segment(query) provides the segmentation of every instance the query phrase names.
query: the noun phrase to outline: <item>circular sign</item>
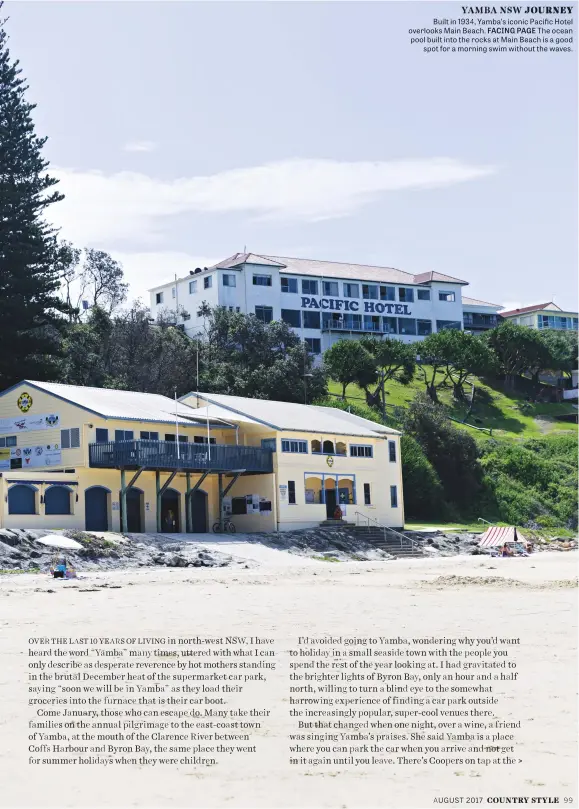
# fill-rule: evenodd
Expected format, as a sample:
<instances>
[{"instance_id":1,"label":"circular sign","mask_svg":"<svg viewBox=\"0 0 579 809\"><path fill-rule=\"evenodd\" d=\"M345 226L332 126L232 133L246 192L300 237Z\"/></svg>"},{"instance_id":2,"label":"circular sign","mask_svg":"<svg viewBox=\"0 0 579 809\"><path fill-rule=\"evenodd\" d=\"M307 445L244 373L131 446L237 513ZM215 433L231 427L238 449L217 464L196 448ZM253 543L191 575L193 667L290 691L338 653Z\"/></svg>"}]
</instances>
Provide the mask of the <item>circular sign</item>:
<instances>
[{"instance_id":1,"label":"circular sign","mask_svg":"<svg viewBox=\"0 0 579 809\"><path fill-rule=\"evenodd\" d=\"M334 459L332 456L328 456L326 460L327 465L331 468L334 464Z\"/></svg>"},{"instance_id":2,"label":"circular sign","mask_svg":"<svg viewBox=\"0 0 579 809\"><path fill-rule=\"evenodd\" d=\"M32 397L29 393L25 392L19 396L17 402L18 406L21 411L25 413L30 409L33 403Z\"/></svg>"}]
</instances>

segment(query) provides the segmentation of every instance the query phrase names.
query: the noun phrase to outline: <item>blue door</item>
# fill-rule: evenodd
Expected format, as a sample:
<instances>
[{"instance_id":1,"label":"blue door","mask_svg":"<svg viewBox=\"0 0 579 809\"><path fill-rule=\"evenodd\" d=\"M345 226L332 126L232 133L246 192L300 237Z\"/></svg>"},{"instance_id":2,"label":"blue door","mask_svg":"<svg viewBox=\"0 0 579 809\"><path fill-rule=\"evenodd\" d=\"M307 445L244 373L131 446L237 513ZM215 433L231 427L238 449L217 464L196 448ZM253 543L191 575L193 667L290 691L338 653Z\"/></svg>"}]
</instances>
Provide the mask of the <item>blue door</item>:
<instances>
[{"instance_id":1,"label":"blue door","mask_svg":"<svg viewBox=\"0 0 579 809\"><path fill-rule=\"evenodd\" d=\"M85 490L85 524L86 530L99 531L110 531L108 521L108 491L105 487L95 486Z\"/></svg>"}]
</instances>

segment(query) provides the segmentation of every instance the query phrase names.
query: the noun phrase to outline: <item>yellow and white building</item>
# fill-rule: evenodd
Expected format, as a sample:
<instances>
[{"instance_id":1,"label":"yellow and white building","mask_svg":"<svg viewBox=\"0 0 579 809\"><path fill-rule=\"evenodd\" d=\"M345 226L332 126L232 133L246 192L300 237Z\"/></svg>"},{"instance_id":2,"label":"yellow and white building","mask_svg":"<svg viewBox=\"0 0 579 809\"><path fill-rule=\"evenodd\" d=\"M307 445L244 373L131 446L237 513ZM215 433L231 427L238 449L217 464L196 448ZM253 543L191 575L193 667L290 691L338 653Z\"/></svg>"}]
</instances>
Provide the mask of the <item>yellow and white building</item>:
<instances>
[{"instance_id":1,"label":"yellow and white building","mask_svg":"<svg viewBox=\"0 0 579 809\"><path fill-rule=\"evenodd\" d=\"M194 392L176 401L160 395L25 380L0 394L0 527L139 532L206 532L221 518L230 516L239 532L287 530L314 527L333 515L338 504L348 522L367 517L383 526L400 527L404 522L400 443L400 432L338 409Z\"/></svg>"}]
</instances>

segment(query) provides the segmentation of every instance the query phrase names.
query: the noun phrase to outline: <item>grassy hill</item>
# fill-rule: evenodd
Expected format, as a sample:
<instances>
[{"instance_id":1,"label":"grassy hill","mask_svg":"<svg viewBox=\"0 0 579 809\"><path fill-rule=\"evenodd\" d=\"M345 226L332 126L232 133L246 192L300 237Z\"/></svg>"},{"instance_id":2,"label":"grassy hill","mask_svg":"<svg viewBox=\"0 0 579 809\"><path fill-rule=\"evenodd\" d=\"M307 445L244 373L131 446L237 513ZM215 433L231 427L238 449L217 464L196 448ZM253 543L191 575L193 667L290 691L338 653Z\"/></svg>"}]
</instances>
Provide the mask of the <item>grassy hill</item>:
<instances>
[{"instance_id":1,"label":"grassy hill","mask_svg":"<svg viewBox=\"0 0 579 809\"><path fill-rule=\"evenodd\" d=\"M476 390L474 408L468 420L476 429L460 425L477 439L489 436L487 430L492 430L492 435L498 439L509 440L538 437L559 432L577 434L577 424L556 420L562 416L568 415L578 412L571 404L533 404L525 401L524 396L512 393L505 393L499 383L492 386L487 382L474 378ZM424 392L425 386L417 374L412 382L407 386L391 381L387 383L387 416L394 417L394 408L406 408L418 392ZM439 399L445 406L450 417L461 423L466 415L467 407L454 401L452 395L452 389L450 385L439 390ZM365 393L355 385L349 385L347 391L347 401L358 406L366 406ZM338 383L330 382L329 389L332 398L341 398L341 387ZM470 396L470 385L465 385L465 392Z\"/></svg>"}]
</instances>

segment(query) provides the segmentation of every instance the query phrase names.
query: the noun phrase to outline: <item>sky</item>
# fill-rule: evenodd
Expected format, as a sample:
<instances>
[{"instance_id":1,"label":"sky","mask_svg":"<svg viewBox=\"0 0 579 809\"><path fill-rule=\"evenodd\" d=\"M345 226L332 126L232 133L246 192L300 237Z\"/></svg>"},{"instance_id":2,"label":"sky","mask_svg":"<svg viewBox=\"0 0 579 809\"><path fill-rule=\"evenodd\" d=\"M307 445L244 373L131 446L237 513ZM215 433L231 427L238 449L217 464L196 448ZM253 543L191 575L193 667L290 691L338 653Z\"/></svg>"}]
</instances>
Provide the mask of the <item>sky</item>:
<instances>
[{"instance_id":1,"label":"sky","mask_svg":"<svg viewBox=\"0 0 579 809\"><path fill-rule=\"evenodd\" d=\"M396 267L411 273L436 270L470 282L463 294L511 307L555 300L564 309L577 309L577 54L426 54L410 42L409 29L432 25L433 18L457 16L460 3L405 0L398 2L75 2L6 0L3 10L12 57L20 59L38 134L49 138L43 151L66 199L49 212L63 239L108 252L122 263L132 294L148 302L147 289L242 251Z\"/></svg>"}]
</instances>

